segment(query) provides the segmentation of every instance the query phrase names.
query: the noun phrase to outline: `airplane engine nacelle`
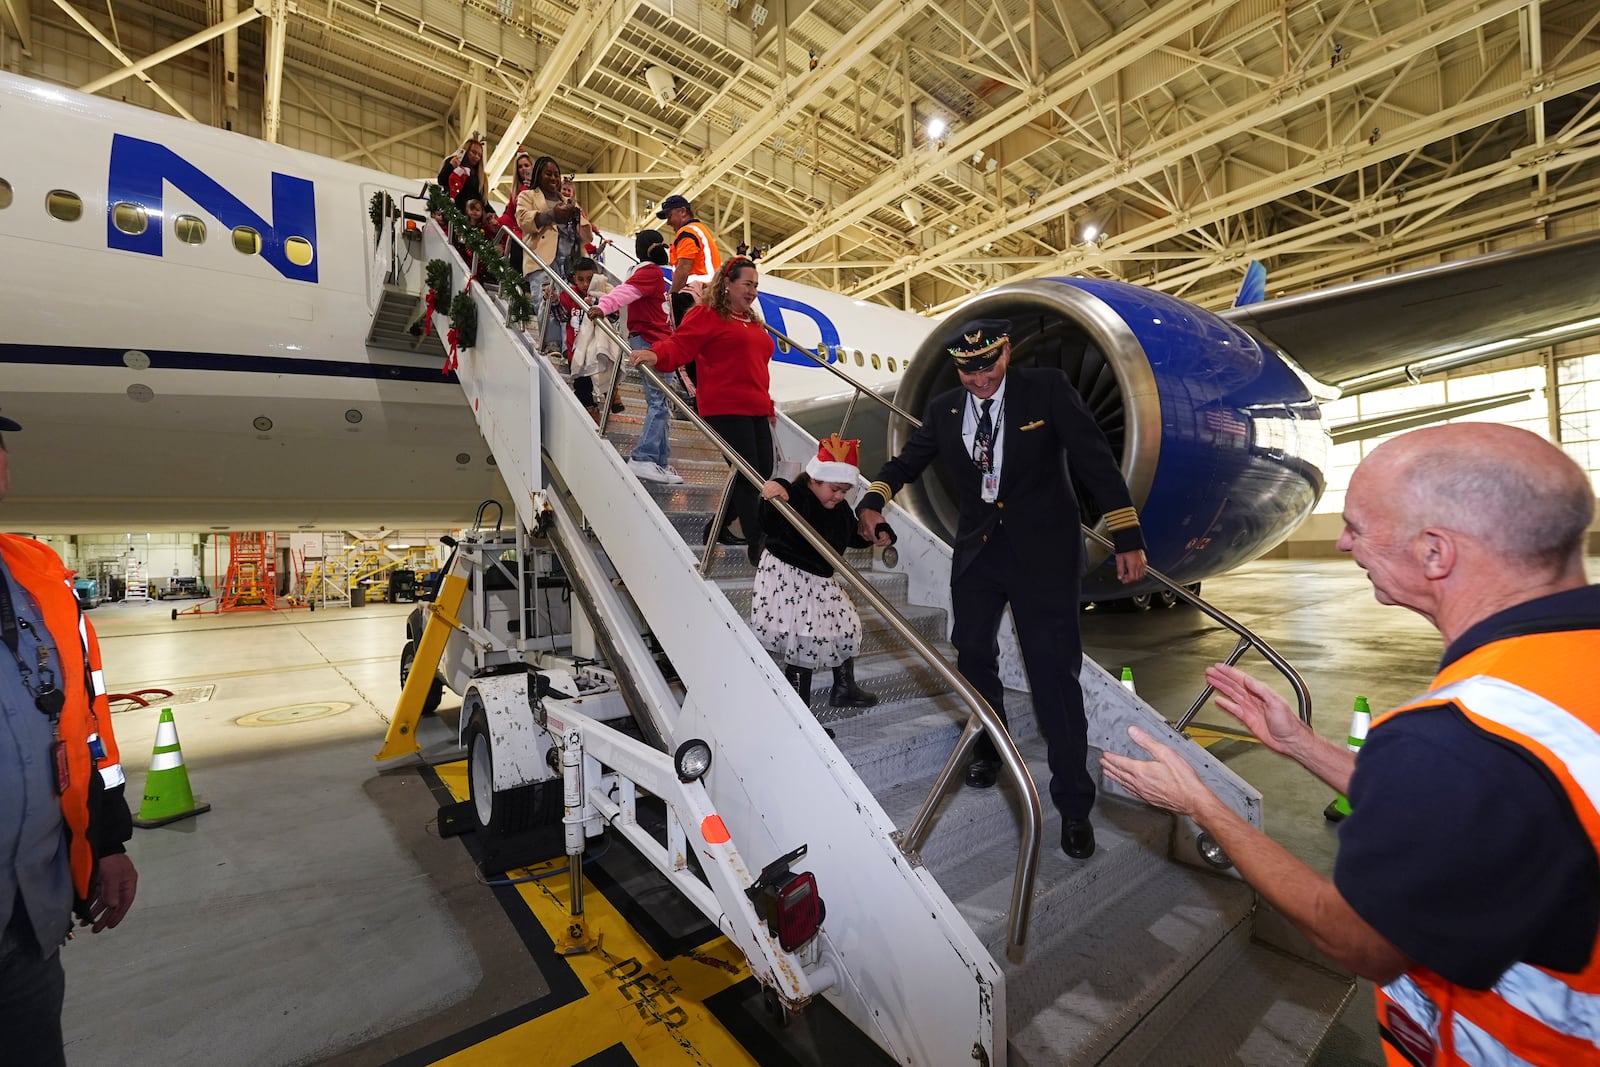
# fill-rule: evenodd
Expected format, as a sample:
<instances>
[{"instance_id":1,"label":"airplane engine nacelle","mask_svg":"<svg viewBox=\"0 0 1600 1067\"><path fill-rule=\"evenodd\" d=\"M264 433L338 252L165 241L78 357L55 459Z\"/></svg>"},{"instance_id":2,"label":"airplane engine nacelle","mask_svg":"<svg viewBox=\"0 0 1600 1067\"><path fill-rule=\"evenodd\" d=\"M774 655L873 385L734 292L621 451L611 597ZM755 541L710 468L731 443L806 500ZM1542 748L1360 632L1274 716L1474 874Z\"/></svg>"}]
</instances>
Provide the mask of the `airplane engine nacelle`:
<instances>
[{"instance_id":1,"label":"airplane engine nacelle","mask_svg":"<svg viewBox=\"0 0 1600 1067\"><path fill-rule=\"evenodd\" d=\"M1071 378L1109 440L1139 511L1152 565L1185 585L1227 570L1267 552L1308 515L1322 491L1330 439L1305 378L1280 355L1220 317L1167 294L1116 281L1059 277L1005 284L966 303L947 320L952 328L977 317L1011 320L1012 366L1057 366ZM960 385L944 343L951 330L938 330L917 350L895 396L899 407L920 415L933 397ZM959 512L949 480L936 463L894 499L950 540ZM1083 599L1108 599L1140 590L1121 586L1099 547L1089 552ZM896 418L889 428L889 453L897 454L913 428ZM1098 522L1098 511L1080 496L1085 522Z\"/></svg>"}]
</instances>

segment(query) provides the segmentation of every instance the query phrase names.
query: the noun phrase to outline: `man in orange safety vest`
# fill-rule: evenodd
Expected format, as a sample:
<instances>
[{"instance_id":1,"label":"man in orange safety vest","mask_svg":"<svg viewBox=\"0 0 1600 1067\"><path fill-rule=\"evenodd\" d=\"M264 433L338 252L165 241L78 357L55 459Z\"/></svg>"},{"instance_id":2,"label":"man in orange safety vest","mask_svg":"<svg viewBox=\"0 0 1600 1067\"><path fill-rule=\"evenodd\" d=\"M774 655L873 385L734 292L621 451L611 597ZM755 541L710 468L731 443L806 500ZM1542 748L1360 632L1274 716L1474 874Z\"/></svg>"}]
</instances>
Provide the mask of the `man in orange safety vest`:
<instances>
[{"instance_id":1,"label":"man in orange safety vest","mask_svg":"<svg viewBox=\"0 0 1600 1067\"><path fill-rule=\"evenodd\" d=\"M65 1064L61 1020L65 979L58 951L70 932L73 914L96 933L119 924L134 900L138 877L124 847L132 830L95 633L81 614L70 573L50 548L31 538L0 534L0 795L0 981L0 1039L9 1062L43 1065ZM2 433L21 430L16 421L0 415L0 501L9 491L9 456Z\"/></svg>"},{"instance_id":2,"label":"man in orange safety vest","mask_svg":"<svg viewBox=\"0 0 1600 1067\"><path fill-rule=\"evenodd\" d=\"M1221 707L1239 718L1268 748L1295 760L1350 799L1332 880L1321 877L1223 805L1179 755L1135 727L1129 733L1154 759L1105 754L1106 775L1152 803L1188 816L1213 835L1251 885L1337 963L1377 983L1377 1023L1389 1067L1600 1064L1600 698L1591 673L1600 657L1600 586L1588 585L1583 554L1596 496L1585 472L1558 448L1514 426L1464 424L1413 431L1380 445L1359 465L1349 486L1340 545L1367 574L1379 602L1409 608L1430 620L1445 641L1443 661L1427 694L1374 719L1360 755L1314 734L1272 690L1230 666L1207 670Z\"/></svg>"}]
</instances>

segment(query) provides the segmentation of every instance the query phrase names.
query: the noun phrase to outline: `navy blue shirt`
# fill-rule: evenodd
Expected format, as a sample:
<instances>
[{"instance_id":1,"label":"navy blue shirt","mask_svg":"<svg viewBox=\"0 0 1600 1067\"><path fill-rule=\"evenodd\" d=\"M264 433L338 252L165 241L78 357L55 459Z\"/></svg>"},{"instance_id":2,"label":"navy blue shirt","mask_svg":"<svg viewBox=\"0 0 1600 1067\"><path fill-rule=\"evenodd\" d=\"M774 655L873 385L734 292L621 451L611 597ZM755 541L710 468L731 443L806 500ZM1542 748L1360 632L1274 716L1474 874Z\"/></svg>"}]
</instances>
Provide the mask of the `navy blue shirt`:
<instances>
[{"instance_id":1,"label":"navy blue shirt","mask_svg":"<svg viewBox=\"0 0 1600 1067\"><path fill-rule=\"evenodd\" d=\"M1333 881L1358 914L1411 959L1457 985L1490 989L1508 967L1520 960L1570 974L1584 968L1600 931L1600 861L1565 793L1547 767L1520 748L1475 726L1452 704L1408 712L1373 731L1360 753L1348 792L1353 813L1342 822ZM1600 629L1600 586L1589 586L1522 603L1483 620L1458 638L1447 650L1440 669L1490 642L1520 635L1576 629Z\"/></svg>"},{"instance_id":2,"label":"navy blue shirt","mask_svg":"<svg viewBox=\"0 0 1600 1067\"><path fill-rule=\"evenodd\" d=\"M8 583L13 609L21 622L18 654L0 642L0 929L10 921L19 893L35 936L46 955L54 952L70 930L73 892L66 834L60 803L55 791L52 746L56 735L51 720L39 711L24 681L18 658L29 667L34 685L40 681L37 667L40 643L46 647L56 686L61 687L60 662L36 604L0 561L0 580Z\"/></svg>"}]
</instances>

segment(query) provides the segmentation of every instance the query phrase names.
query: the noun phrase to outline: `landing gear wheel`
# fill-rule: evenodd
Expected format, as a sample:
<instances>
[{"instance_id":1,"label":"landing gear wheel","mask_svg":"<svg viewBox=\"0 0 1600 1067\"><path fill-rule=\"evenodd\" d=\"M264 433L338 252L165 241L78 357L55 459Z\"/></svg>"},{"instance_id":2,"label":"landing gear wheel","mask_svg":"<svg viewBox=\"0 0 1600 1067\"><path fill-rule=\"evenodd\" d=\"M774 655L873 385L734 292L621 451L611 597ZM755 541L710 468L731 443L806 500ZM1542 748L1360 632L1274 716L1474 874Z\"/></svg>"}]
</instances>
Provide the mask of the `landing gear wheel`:
<instances>
[{"instance_id":1,"label":"landing gear wheel","mask_svg":"<svg viewBox=\"0 0 1600 1067\"><path fill-rule=\"evenodd\" d=\"M1152 593L1150 605L1152 609L1169 609L1175 606L1179 601L1177 594L1171 590L1163 588Z\"/></svg>"},{"instance_id":2,"label":"landing gear wheel","mask_svg":"<svg viewBox=\"0 0 1600 1067\"><path fill-rule=\"evenodd\" d=\"M474 818L479 829L497 835L521 833L549 822L547 814L541 810L541 793L537 783L495 792L492 742L482 709L475 711L467 729L468 774Z\"/></svg>"},{"instance_id":3,"label":"landing gear wheel","mask_svg":"<svg viewBox=\"0 0 1600 1067\"><path fill-rule=\"evenodd\" d=\"M400 683L403 690L409 675L416 656L416 641L407 639L400 658ZM422 714L430 714L435 712L442 701L443 689L443 682L435 677L423 701Z\"/></svg>"}]
</instances>

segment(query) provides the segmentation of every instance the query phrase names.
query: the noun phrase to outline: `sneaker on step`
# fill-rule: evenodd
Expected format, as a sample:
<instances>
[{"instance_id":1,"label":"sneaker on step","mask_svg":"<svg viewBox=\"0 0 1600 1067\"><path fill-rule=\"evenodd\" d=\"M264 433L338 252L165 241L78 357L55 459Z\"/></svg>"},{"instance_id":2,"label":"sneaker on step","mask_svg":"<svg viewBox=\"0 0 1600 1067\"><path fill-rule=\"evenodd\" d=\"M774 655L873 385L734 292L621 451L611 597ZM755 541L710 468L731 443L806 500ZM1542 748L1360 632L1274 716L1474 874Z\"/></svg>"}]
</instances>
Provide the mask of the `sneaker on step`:
<instances>
[{"instance_id":1,"label":"sneaker on step","mask_svg":"<svg viewBox=\"0 0 1600 1067\"><path fill-rule=\"evenodd\" d=\"M684 480L673 468L650 461L639 459L630 459L627 465L629 470L642 480L663 484L678 484Z\"/></svg>"}]
</instances>

